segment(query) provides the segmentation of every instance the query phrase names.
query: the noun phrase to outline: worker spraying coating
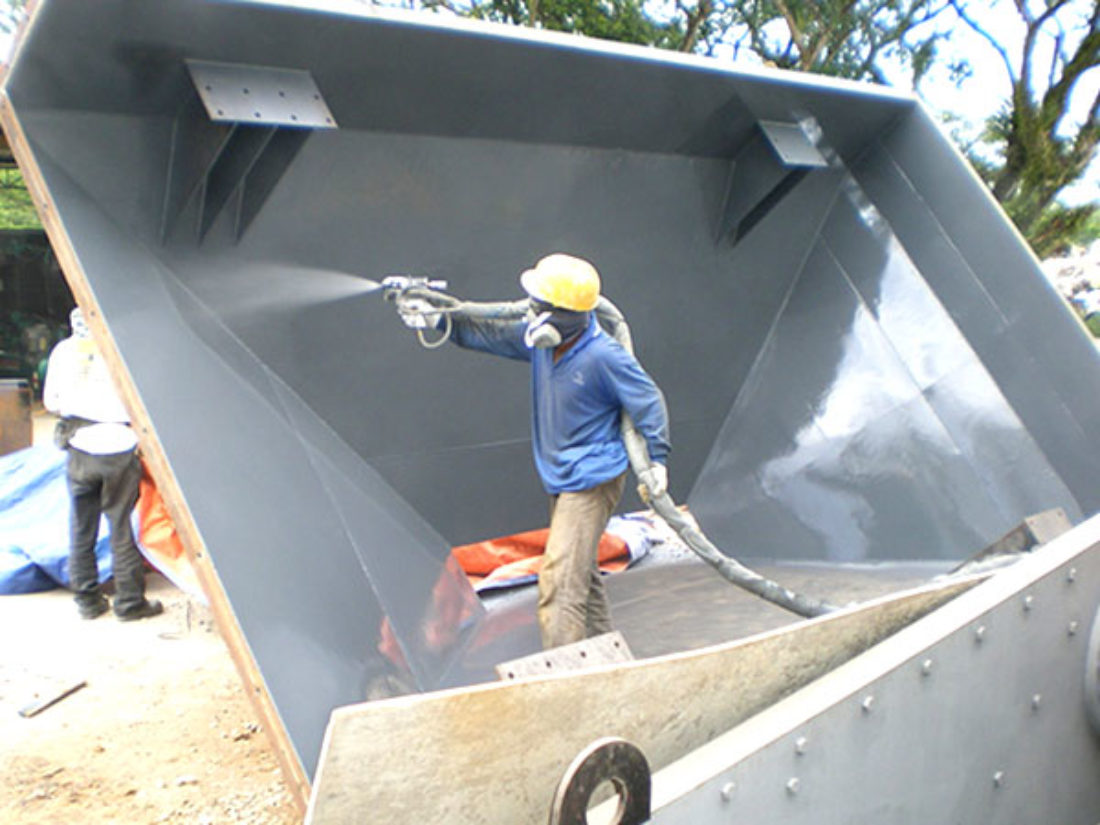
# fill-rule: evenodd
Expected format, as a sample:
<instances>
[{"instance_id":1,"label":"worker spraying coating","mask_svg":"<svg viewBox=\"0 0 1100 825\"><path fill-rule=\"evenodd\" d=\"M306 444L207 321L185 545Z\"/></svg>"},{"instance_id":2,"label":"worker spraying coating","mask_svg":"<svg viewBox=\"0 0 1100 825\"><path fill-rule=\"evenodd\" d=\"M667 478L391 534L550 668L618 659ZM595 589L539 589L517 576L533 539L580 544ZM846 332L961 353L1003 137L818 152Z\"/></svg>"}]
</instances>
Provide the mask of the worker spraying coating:
<instances>
[{"instance_id":1,"label":"worker spraying coating","mask_svg":"<svg viewBox=\"0 0 1100 825\"><path fill-rule=\"evenodd\" d=\"M623 492L628 465L639 479L639 494L702 557L730 581L802 616L820 615L831 606L793 592L754 573L718 551L668 495L666 461L670 449L667 410L660 390L634 357L629 330L620 311L600 293L599 273L590 262L571 255L552 253L520 276L527 300L501 303L467 303L444 293L445 282L394 275L382 281L385 298L393 301L405 325L416 330L423 345L432 349L450 341L462 347L529 362L532 366L532 443L536 468L552 502L550 530L539 580L538 619L545 649L611 631L610 613L596 561L598 541ZM425 330L442 330L443 335L429 340Z\"/></svg>"},{"instance_id":2,"label":"worker spraying coating","mask_svg":"<svg viewBox=\"0 0 1100 825\"><path fill-rule=\"evenodd\" d=\"M641 479L651 497L663 494L667 484L665 462L670 449L666 408L661 391L633 357L600 327L593 312L600 298L599 274L589 262L569 254L548 255L520 276L529 304L525 317L492 317L461 310L447 313L447 321L403 300L396 304L407 324L418 328L444 323L450 340L461 347L530 362L532 378L532 438L535 466L551 501L550 528L538 584L538 617L543 647L548 649L612 631L610 609L597 564L598 542L624 490L629 460L620 435L620 414L626 410L645 439L649 463Z\"/></svg>"}]
</instances>

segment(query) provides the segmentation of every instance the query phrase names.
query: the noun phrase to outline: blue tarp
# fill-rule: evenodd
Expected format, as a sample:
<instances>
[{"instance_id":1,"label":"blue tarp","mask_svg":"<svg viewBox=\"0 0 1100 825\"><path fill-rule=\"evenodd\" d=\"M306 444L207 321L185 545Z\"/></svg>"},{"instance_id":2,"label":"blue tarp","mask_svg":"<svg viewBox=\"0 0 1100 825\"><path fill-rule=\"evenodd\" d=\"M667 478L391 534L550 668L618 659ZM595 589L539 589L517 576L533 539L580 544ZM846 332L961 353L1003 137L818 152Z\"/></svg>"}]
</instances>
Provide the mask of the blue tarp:
<instances>
[{"instance_id":1,"label":"blue tarp","mask_svg":"<svg viewBox=\"0 0 1100 825\"><path fill-rule=\"evenodd\" d=\"M66 454L51 445L28 448L0 458L0 594L31 593L69 585L68 560L70 514L65 469ZM107 520L102 518L96 550L100 582L104 582L112 575Z\"/></svg>"}]
</instances>

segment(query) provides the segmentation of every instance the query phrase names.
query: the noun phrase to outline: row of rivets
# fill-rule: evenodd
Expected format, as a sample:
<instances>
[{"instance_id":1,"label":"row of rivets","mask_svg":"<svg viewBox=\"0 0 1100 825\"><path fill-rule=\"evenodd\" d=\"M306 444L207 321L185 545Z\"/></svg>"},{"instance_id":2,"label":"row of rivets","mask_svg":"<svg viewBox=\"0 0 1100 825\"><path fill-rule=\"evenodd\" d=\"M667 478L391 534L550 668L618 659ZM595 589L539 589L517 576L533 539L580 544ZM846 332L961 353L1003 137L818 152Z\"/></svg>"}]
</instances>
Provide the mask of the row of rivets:
<instances>
[{"instance_id":1,"label":"row of rivets","mask_svg":"<svg viewBox=\"0 0 1100 825\"><path fill-rule=\"evenodd\" d=\"M790 777L785 786L787 794L792 797L797 795L802 787L799 777ZM809 741L806 736L799 736L794 743L795 754L802 757L807 752ZM869 693L860 701L860 707L863 714L870 714L874 708L875 696ZM721 795L723 801L730 802L735 792L736 784L731 781L722 786ZM983 624L976 627L974 631L974 642L979 645L984 642L988 634L987 626ZM933 670L934 662L932 658L925 658L920 664L920 674L925 677L930 676ZM1006 780L1005 771L999 770L993 774L993 786L998 789L1004 787ZM1033 693L1030 703L1031 712L1038 712L1042 703L1042 693ZM1035 606L1034 595L1028 594L1022 600L1023 612L1030 612ZM1079 630L1079 621L1073 620L1068 623L1068 636L1075 636ZM1069 583L1075 582L1077 577L1077 568L1071 568L1067 571L1066 578Z\"/></svg>"},{"instance_id":2,"label":"row of rivets","mask_svg":"<svg viewBox=\"0 0 1100 825\"><path fill-rule=\"evenodd\" d=\"M1078 621L1073 620L1069 622L1067 629L1068 636L1072 637L1077 635L1079 627ZM1067 582L1071 584L1075 582L1078 575L1078 571L1076 567L1070 567L1067 572L1066 577Z\"/></svg>"}]
</instances>

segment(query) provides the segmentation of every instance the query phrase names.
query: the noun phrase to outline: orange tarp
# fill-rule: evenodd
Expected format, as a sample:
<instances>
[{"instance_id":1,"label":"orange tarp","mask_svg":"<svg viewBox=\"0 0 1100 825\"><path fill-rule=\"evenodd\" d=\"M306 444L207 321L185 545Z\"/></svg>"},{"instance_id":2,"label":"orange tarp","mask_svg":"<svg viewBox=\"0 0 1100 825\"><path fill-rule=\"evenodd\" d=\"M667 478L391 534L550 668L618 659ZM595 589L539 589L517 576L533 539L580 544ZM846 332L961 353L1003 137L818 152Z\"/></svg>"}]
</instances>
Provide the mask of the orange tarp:
<instances>
[{"instance_id":1,"label":"orange tarp","mask_svg":"<svg viewBox=\"0 0 1100 825\"><path fill-rule=\"evenodd\" d=\"M453 554L475 589L482 590L519 584L534 580L538 574L549 533L548 527L452 548ZM202 598L202 591L160 494L144 462L137 510L140 527L140 541L152 564L182 589ZM630 565L631 557L627 542L618 536L604 532L598 546L598 565L605 572L618 572Z\"/></svg>"},{"instance_id":2,"label":"orange tarp","mask_svg":"<svg viewBox=\"0 0 1100 825\"><path fill-rule=\"evenodd\" d=\"M545 528L453 548L452 552L476 589L482 590L490 587L521 583L536 577L541 566L549 529ZM630 561L630 554L625 540L605 532L601 538L598 550L598 561L600 569L606 572L617 572L626 568Z\"/></svg>"},{"instance_id":3,"label":"orange tarp","mask_svg":"<svg viewBox=\"0 0 1100 825\"><path fill-rule=\"evenodd\" d=\"M144 461L138 501L136 508L140 527L139 540L151 563L175 584L190 595L204 598L202 591L189 560L186 555L168 511Z\"/></svg>"}]
</instances>

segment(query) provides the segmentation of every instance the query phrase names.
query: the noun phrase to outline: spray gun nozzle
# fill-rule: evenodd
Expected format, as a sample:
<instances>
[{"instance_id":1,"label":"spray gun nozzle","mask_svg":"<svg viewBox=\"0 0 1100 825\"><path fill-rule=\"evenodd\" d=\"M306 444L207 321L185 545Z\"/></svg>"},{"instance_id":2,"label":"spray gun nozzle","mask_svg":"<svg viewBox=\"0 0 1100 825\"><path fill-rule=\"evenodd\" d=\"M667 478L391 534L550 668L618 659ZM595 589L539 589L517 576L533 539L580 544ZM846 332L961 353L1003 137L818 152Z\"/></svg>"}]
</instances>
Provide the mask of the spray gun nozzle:
<instances>
[{"instance_id":1,"label":"spray gun nozzle","mask_svg":"<svg viewBox=\"0 0 1100 825\"><path fill-rule=\"evenodd\" d=\"M388 300L394 300L409 291L415 289L438 290L445 290L448 284L445 280L431 279L425 276L393 275L384 278L381 284L383 291L384 298Z\"/></svg>"}]
</instances>

